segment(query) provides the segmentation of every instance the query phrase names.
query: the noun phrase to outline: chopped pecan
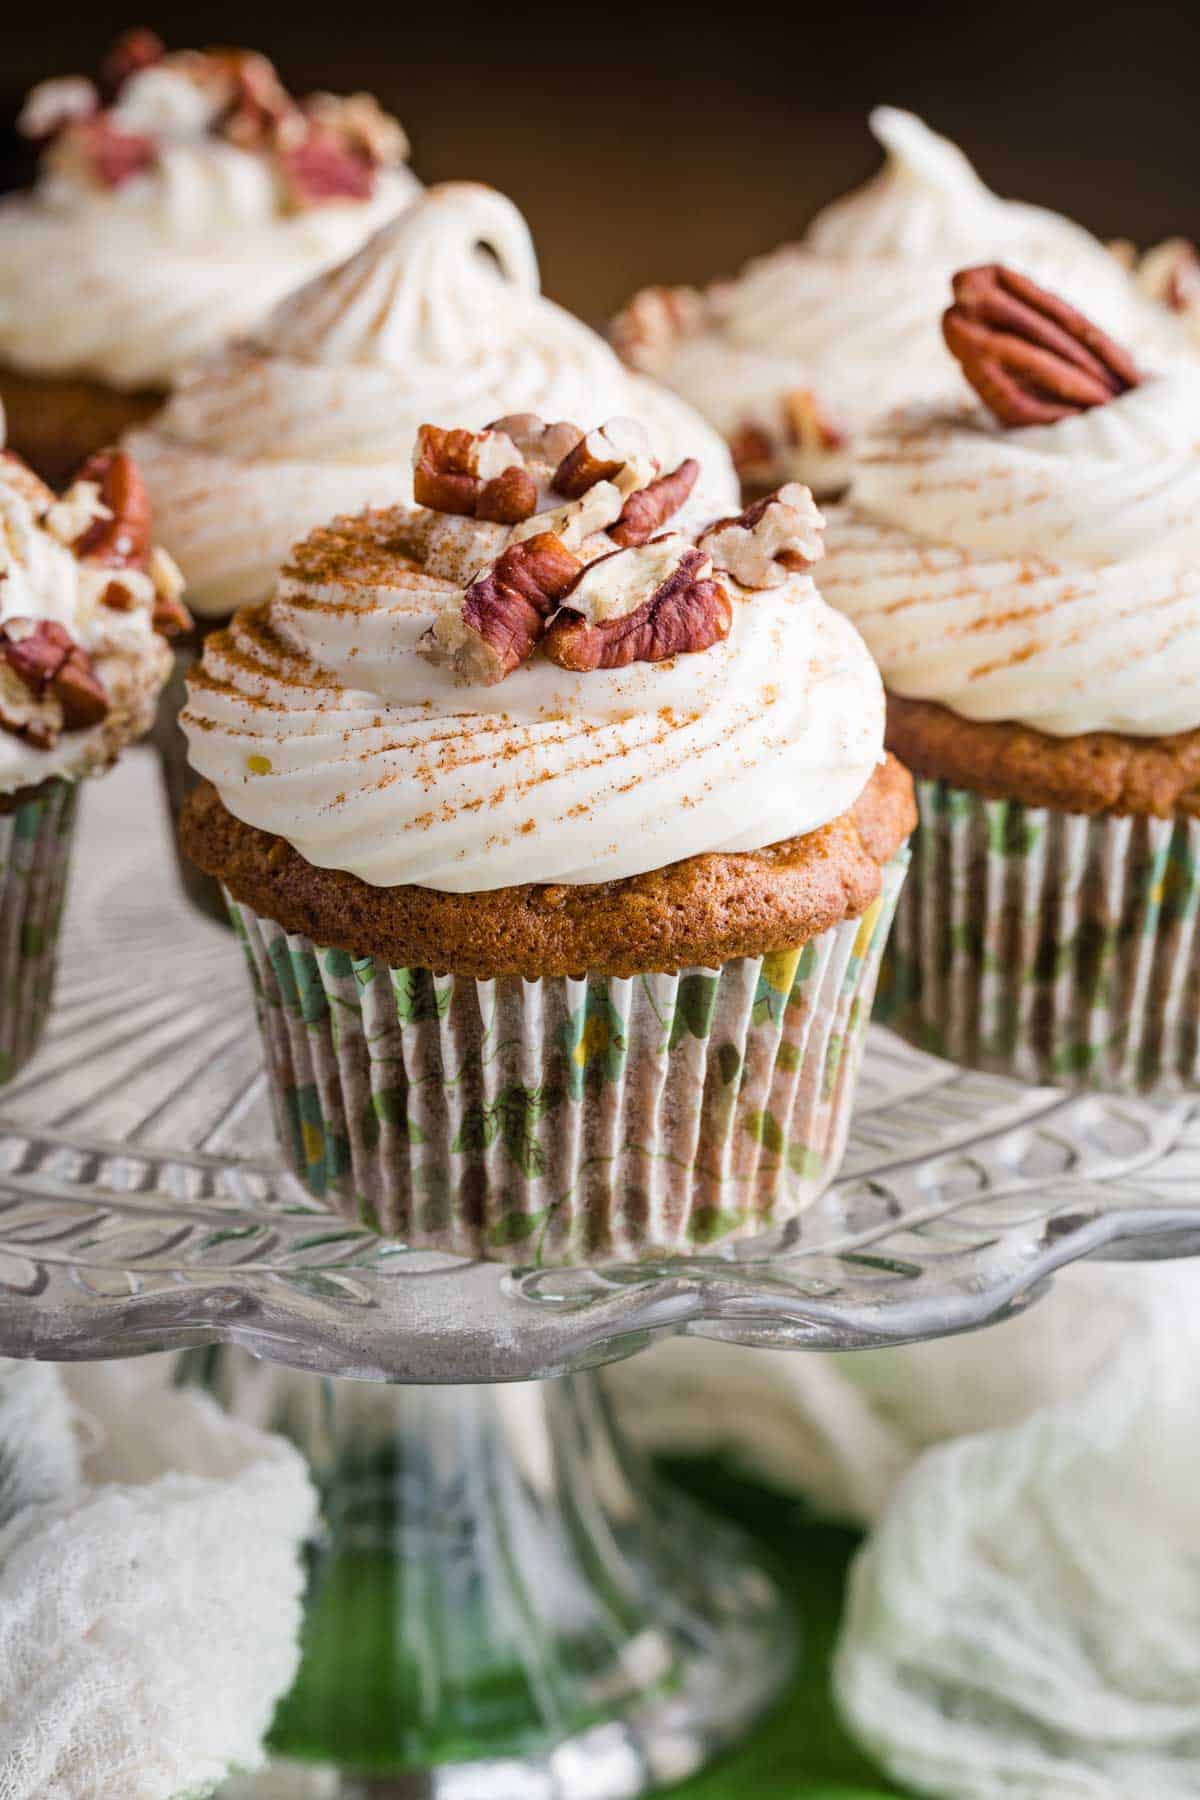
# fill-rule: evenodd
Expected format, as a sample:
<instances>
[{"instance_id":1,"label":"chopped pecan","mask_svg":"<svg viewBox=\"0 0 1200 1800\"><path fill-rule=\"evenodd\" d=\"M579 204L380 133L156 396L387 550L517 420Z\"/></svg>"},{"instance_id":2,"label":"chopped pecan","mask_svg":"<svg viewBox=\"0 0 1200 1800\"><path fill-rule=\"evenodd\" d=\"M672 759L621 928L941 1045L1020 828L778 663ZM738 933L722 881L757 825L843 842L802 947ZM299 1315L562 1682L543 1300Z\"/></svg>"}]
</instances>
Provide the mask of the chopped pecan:
<instances>
[{"instance_id":1,"label":"chopped pecan","mask_svg":"<svg viewBox=\"0 0 1200 1800\"><path fill-rule=\"evenodd\" d=\"M117 126L104 114L100 113L72 124L58 134L50 154L76 167L81 166L88 178L103 188L117 190L134 178L153 169L158 161L158 147L155 139L143 133L126 131Z\"/></svg>"},{"instance_id":2,"label":"chopped pecan","mask_svg":"<svg viewBox=\"0 0 1200 1800\"><path fill-rule=\"evenodd\" d=\"M824 555L823 531L825 522L808 488L798 483L789 483L752 504L738 516L719 520L700 537L699 544L712 558L715 567L732 575L745 588L764 589L783 584L791 572L804 570Z\"/></svg>"},{"instance_id":3,"label":"chopped pecan","mask_svg":"<svg viewBox=\"0 0 1200 1800\"><path fill-rule=\"evenodd\" d=\"M460 680L493 686L527 659L543 635L545 620L580 571L579 560L551 533L542 533L519 543L510 544L491 568L467 587L461 605L442 614L422 639L422 651L433 660L448 665Z\"/></svg>"},{"instance_id":4,"label":"chopped pecan","mask_svg":"<svg viewBox=\"0 0 1200 1800\"><path fill-rule=\"evenodd\" d=\"M259 52L240 50L211 51L206 58L208 80L229 90L230 100L217 128L229 141L248 151L301 142L307 134L301 111L284 86L270 60Z\"/></svg>"},{"instance_id":5,"label":"chopped pecan","mask_svg":"<svg viewBox=\"0 0 1200 1800\"><path fill-rule=\"evenodd\" d=\"M52 489L42 481L16 452L6 449L0 451L0 482L12 489L28 503L38 517L43 516L55 503L57 497Z\"/></svg>"},{"instance_id":6,"label":"chopped pecan","mask_svg":"<svg viewBox=\"0 0 1200 1800\"><path fill-rule=\"evenodd\" d=\"M37 705L52 700L58 706L24 722L21 733L40 748L52 747L60 720L62 731L83 730L101 722L109 710L109 698L96 676L90 659L57 622L17 618L0 626L0 652L8 669L17 677Z\"/></svg>"},{"instance_id":7,"label":"chopped pecan","mask_svg":"<svg viewBox=\"0 0 1200 1800\"><path fill-rule=\"evenodd\" d=\"M771 437L763 427L757 424L745 423L737 429L730 441L729 447L735 469L740 477L745 478L769 468L774 459L774 447Z\"/></svg>"},{"instance_id":8,"label":"chopped pecan","mask_svg":"<svg viewBox=\"0 0 1200 1800\"><path fill-rule=\"evenodd\" d=\"M102 87L110 100L116 97L126 82L135 74L160 62L166 54L164 42L149 28L132 28L120 35L105 56L101 70Z\"/></svg>"},{"instance_id":9,"label":"chopped pecan","mask_svg":"<svg viewBox=\"0 0 1200 1800\"><path fill-rule=\"evenodd\" d=\"M667 360L679 339L702 329L708 318L708 305L703 295L694 288L658 286L645 289L636 295L612 323L610 335L618 354L630 367L650 373L657 373Z\"/></svg>"},{"instance_id":10,"label":"chopped pecan","mask_svg":"<svg viewBox=\"0 0 1200 1800\"><path fill-rule=\"evenodd\" d=\"M537 414L525 413L505 416L492 422L486 429L506 435L515 445L526 465L544 471L548 480L567 454L577 445L583 435L579 427L565 420L547 424Z\"/></svg>"},{"instance_id":11,"label":"chopped pecan","mask_svg":"<svg viewBox=\"0 0 1200 1800\"><path fill-rule=\"evenodd\" d=\"M783 395L783 408L788 440L791 445L812 453L832 453L846 447L846 434L830 418L813 392L807 389L794 389Z\"/></svg>"},{"instance_id":12,"label":"chopped pecan","mask_svg":"<svg viewBox=\"0 0 1200 1800\"><path fill-rule=\"evenodd\" d=\"M699 462L689 457L673 471L631 494L625 502L619 520L610 528L609 535L620 547L631 547L645 544L686 501L694 488L700 472Z\"/></svg>"},{"instance_id":13,"label":"chopped pecan","mask_svg":"<svg viewBox=\"0 0 1200 1800\"><path fill-rule=\"evenodd\" d=\"M278 151L278 164L289 202L295 211L306 211L334 201L365 201L373 195L376 185L376 169L370 159L336 133L325 128L314 127L298 143L284 146Z\"/></svg>"},{"instance_id":14,"label":"chopped pecan","mask_svg":"<svg viewBox=\"0 0 1200 1800\"><path fill-rule=\"evenodd\" d=\"M1143 290L1153 299L1180 313L1189 313L1200 307L1200 253L1194 243L1182 237L1176 237L1165 241L1145 254L1138 270L1138 281Z\"/></svg>"},{"instance_id":15,"label":"chopped pecan","mask_svg":"<svg viewBox=\"0 0 1200 1800\"><path fill-rule=\"evenodd\" d=\"M109 567L145 569L151 550L151 512L149 498L136 463L125 451L104 450L88 458L77 472L76 483L93 482L98 487L100 499L110 516L97 518L72 545L76 554Z\"/></svg>"},{"instance_id":16,"label":"chopped pecan","mask_svg":"<svg viewBox=\"0 0 1200 1800\"><path fill-rule=\"evenodd\" d=\"M115 579L108 582L99 597L99 604L109 610L120 612L129 612L135 610L138 604L138 598L135 592L124 582Z\"/></svg>"},{"instance_id":17,"label":"chopped pecan","mask_svg":"<svg viewBox=\"0 0 1200 1800\"><path fill-rule=\"evenodd\" d=\"M185 584L181 570L167 551L156 545L150 553L147 570L154 590L151 618L153 629L167 639L181 635L192 628L192 618L182 600Z\"/></svg>"},{"instance_id":18,"label":"chopped pecan","mask_svg":"<svg viewBox=\"0 0 1200 1800\"><path fill-rule=\"evenodd\" d=\"M634 610L592 622L570 606L571 593L550 625L543 640L546 657L564 669L581 672L625 667L636 661L655 662L707 649L730 634L733 618L731 602L724 588L711 577L712 560L699 549L686 549L671 574ZM642 549L616 551L606 562L645 555Z\"/></svg>"},{"instance_id":19,"label":"chopped pecan","mask_svg":"<svg viewBox=\"0 0 1200 1800\"><path fill-rule=\"evenodd\" d=\"M1129 355L1083 315L1024 276L995 263L961 271L953 280L955 302L942 317L944 338L968 380L1001 423L1012 428L1047 423L1105 403L1140 384L1140 376Z\"/></svg>"},{"instance_id":20,"label":"chopped pecan","mask_svg":"<svg viewBox=\"0 0 1200 1800\"><path fill-rule=\"evenodd\" d=\"M89 118L99 110L100 96L95 84L83 77L63 77L38 83L28 94L17 121L17 129L22 136L34 142L45 142L70 124Z\"/></svg>"},{"instance_id":21,"label":"chopped pecan","mask_svg":"<svg viewBox=\"0 0 1200 1800\"><path fill-rule=\"evenodd\" d=\"M644 433L634 421L617 418L583 436L561 460L551 482L552 489L568 500L577 500L601 482L613 482L626 495L644 486L658 472Z\"/></svg>"},{"instance_id":22,"label":"chopped pecan","mask_svg":"<svg viewBox=\"0 0 1200 1800\"><path fill-rule=\"evenodd\" d=\"M409 141L400 123L383 109L371 93L359 92L347 97L324 93L313 94L303 102L303 112L313 124L338 136L352 149L360 153L376 168L399 166L409 155Z\"/></svg>"},{"instance_id":23,"label":"chopped pecan","mask_svg":"<svg viewBox=\"0 0 1200 1800\"><path fill-rule=\"evenodd\" d=\"M513 525L531 517L537 507L537 487L533 478L524 467L520 453L506 433L492 427L479 434L464 430L445 430L425 424L419 430L414 457L413 490L417 503L436 511Z\"/></svg>"}]
</instances>

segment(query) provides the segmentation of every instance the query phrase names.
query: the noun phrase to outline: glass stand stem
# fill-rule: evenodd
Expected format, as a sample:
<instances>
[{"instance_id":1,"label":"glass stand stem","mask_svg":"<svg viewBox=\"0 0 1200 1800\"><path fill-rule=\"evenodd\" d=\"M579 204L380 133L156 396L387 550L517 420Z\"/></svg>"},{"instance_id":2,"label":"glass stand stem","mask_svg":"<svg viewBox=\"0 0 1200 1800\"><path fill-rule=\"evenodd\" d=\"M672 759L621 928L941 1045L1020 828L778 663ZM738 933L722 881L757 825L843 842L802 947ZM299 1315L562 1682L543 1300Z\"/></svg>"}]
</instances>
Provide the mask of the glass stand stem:
<instances>
[{"instance_id":1,"label":"glass stand stem","mask_svg":"<svg viewBox=\"0 0 1200 1800\"><path fill-rule=\"evenodd\" d=\"M223 1355L223 1385L236 1367L232 1404L291 1435L307 1452L324 1497L325 1534L314 1555L301 1676L276 1716L272 1742L277 1755L340 1771L334 1794L357 1800L621 1800L679 1781L746 1732L791 1672L793 1622L741 1533L703 1513L658 1478L621 1438L596 1375L491 1387L381 1387L270 1370Z\"/></svg>"}]
</instances>

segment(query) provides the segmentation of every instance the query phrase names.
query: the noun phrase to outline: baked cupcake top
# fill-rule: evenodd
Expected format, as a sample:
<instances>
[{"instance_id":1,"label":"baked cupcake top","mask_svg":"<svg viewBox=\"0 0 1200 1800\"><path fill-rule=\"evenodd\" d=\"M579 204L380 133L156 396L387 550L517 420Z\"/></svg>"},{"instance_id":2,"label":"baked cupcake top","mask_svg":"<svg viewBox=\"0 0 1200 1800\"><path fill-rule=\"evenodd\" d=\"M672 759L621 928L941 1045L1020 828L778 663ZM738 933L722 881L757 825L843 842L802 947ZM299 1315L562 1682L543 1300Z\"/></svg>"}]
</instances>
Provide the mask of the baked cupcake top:
<instances>
[{"instance_id":1,"label":"baked cupcake top","mask_svg":"<svg viewBox=\"0 0 1200 1800\"><path fill-rule=\"evenodd\" d=\"M186 381L156 420L128 440L146 475L165 540L185 570L194 611L215 617L267 595L279 566L301 535L338 512L411 498L411 446L424 418L451 418L474 430L511 409L533 409L547 417L599 417L632 412L644 421L664 462L672 466L689 453L701 458L714 513L736 504L737 488L727 451L709 426L671 394L627 373L599 335L540 294L536 256L527 226L512 202L482 185L457 183L432 189L345 264L288 300L250 340L211 362Z\"/></svg>"},{"instance_id":2,"label":"baked cupcake top","mask_svg":"<svg viewBox=\"0 0 1200 1800\"><path fill-rule=\"evenodd\" d=\"M815 829L853 806L882 758L883 704L880 680L855 629L822 602L808 569L821 555L822 520L806 490L792 485L740 515L711 523L695 461L661 470L643 431L625 419L588 433L526 415L502 419L484 433L422 429L415 461L417 503L339 520L300 544L269 603L241 611L229 630L210 637L182 719L193 765L213 782L228 813L293 845L311 866L348 872L377 887L408 885L471 894L526 883L603 884L709 852L758 851Z\"/></svg>"},{"instance_id":3,"label":"baked cupcake top","mask_svg":"<svg viewBox=\"0 0 1200 1800\"><path fill-rule=\"evenodd\" d=\"M1054 737L1104 732L1157 737L1200 728L1200 371L1190 362L1157 371L1135 365L1129 354L1061 300L1002 267L988 266L960 274L944 330L980 399L904 410L876 432L862 450L847 506L832 508L822 586L828 600L858 624L893 694L941 704L968 721L1013 721Z\"/></svg>"},{"instance_id":4,"label":"baked cupcake top","mask_svg":"<svg viewBox=\"0 0 1200 1800\"><path fill-rule=\"evenodd\" d=\"M9 794L56 775L73 779L105 767L124 745L148 729L172 660L165 639L191 624L180 600L183 581L168 554L151 546L149 506L135 466L125 453L109 451L90 459L60 499L12 453L0 452L0 794Z\"/></svg>"},{"instance_id":5,"label":"baked cupcake top","mask_svg":"<svg viewBox=\"0 0 1200 1800\"><path fill-rule=\"evenodd\" d=\"M870 115L871 128L887 153L883 169L865 186L821 211L800 241L750 263L735 280L706 290L650 289L637 296L613 327L618 348L632 365L663 380L700 407L730 442L740 471L750 483L797 478L828 494L846 484L858 436L879 414L954 386L936 325L949 276L965 264L995 256L1088 309L1103 326L1144 353L1183 344L1176 322L1144 299L1125 266L1085 229L1048 209L1001 199L983 184L959 149L907 112L881 106Z\"/></svg>"},{"instance_id":6,"label":"baked cupcake top","mask_svg":"<svg viewBox=\"0 0 1200 1800\"><path fill-rule=\"evenodd\" d=\"M368 96L290 98L267 59L248 51L167 52L151 32L126 33L109 56L99 84L78 76L44 82L29 95L20 122L23 133L44 146L34 188L0 202L0 362L30 376L91 378L124 390L165 388L188 363L257 324L283 296L353 251L417 192L403 132Z\"/></svg>"}]
</instances>

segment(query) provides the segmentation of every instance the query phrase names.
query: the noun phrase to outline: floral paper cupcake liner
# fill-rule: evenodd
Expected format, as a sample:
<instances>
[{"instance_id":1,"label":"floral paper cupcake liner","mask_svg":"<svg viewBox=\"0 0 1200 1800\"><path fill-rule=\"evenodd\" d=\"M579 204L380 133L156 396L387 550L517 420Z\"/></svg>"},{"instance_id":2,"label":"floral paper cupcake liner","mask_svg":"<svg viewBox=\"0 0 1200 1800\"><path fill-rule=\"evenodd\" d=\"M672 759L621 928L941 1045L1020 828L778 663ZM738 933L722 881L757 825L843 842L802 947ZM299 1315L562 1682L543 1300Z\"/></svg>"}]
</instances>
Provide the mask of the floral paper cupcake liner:
<instances>
[{"instance_id":1,"label":"floral paper cupcake liner","mask_svg":"<svg viewBox=\"0 0 1200 1800\"><path fill-rule=\"evenodd\" d=\"M1036 1083L1131 1092L1175 1093L1200 1084L1200 820L1078 815L985 798L939 781L917 783L921 823L912 843L912 864L884 961L875 1017L926 1050L962 1064Z\"/></svg>"},{"instance_id":2,"label":"floral paper cupcake liner","mask_svg":"<svg viewBox=\"0 0 1200 1800\"><path fill-rule=\"evenodd\" d=\"M25 794L8 811L0 810L0 1085L12 1079L36 1050L48 1017L53 995L59 927L65 894L76 802L76 784L52 778Z\"/></svg>"},{"instance_id":3,"label":"floral paper cupcake liner","mask_svg":"<svg viewBox=\"0 0 1200 1800\"><path fill-rule=\"evenodd\" d=\"M817 1197L836 1173L844 1148L860 1051L883 947L905 870L903 855L885 868L882 894L866 915L833 928L802 948L669 975L479 980L402 967L314 945L231 899L230 914L247 950L281 1143L288 1163L307 1188L350 1219L414 1245L529 1264L694 1253L780 1225Z\"/></svg>"}]
</instances>

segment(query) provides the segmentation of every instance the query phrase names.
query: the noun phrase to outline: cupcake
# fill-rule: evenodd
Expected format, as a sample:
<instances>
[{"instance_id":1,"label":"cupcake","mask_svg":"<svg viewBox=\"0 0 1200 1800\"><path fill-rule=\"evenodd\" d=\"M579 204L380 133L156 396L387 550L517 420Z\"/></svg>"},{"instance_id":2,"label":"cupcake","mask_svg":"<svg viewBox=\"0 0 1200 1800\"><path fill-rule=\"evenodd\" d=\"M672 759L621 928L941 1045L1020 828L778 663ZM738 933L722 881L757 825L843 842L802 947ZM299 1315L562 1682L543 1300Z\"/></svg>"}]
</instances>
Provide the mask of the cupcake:
<instances>
[{"instance_id":1,"label":"cupcake","mask_svg":"<svg viewBox=\"0 0 1200 1800\"><path fill-rule=\"evenodd\" d=\"M129 437L128 446L143 469L164 541L186 574L189 607L200 620L228 618L237 606L268 597L281 564L301 537L339 512L407 502L412 498L411 450L418 428L428 420L449 419L476 431L505 413L528 410L550 419L634 414L645 423L665 465L691 455L701 459L716 511L736 504L737 487L727 454L710 426L672 395L627 372L598 334L540 295L536 254L526 224L510 200L480 184L456 183L431 189L346 263L300 290L248 337L188 376L153 423Z\"/></svg>"},{"instance_id":2,"label":"cupcake","mask_svg":"<svg viewBox=\"0 0 1200 1800\"><path fill-rule=\"evenodd\" d=\"M1200 371L1190 360L1150 371L1073 308L1017 273L993 264L958 275L944 333L980 403L935 404L896 415L863 447L847 506L831 509L823 591L861 629L888 686L888 743L917 774L921 824L887 969L883 1016L913 1042L967 1065L1038 1082L1160 1093L1197 1086L1200 1058L1200 661Z\"/></svg>"},{"instance_id":3,"label":"cupcake","mask_svg":"<svg viewBox=\"0 0 1200 1800\"><path fill-rule=\"evenodd\" d=\"M367 94L292 101L266 58L247 51L167 52L151 32L126 33L110 53L98 84L80 76L50 80L31 91L19 121L22 133L43 147L35 186L0 203L0 394L8 413L10 442L50 480L61 481L85 456L155 410L178 374L197 358L258 325L280 299L349 254L411 198L418 186L402 163L408 148L402 131Z\"/></svg>"},{"instance_id":4,"label":"cupcake","mask_svg":"<svg viewBox=\"0 0 1200 1800\"><path fill-rule=\"evenodd\" d=\"M1177 350L1182 341L1176 323L1142 296L1126 267L1082 227L1044 208L1000 199L984 186L960 150L907 113L883 106L870 115L871 128L886 152L885 166L868 184L819 213L801 240L750 263L736 279L705 290L654 288L640 293L614 324L614 341L630 365L663 381L700 408L729 442L742 478L752 487L795 478L828 495L845 487L858 438L880 414L948 388L947 364L936 326L949 276L966 263L997 257L1088 309L1099 323L1141 352Z\"/></svg>"},{"instance_id":5,"label":"cupcake","mask_svg":"<svg viewBox=\"0 0 1200 1800\"><path fill-rule=\"evenodd\" d=\"M882 686L858 633L821 601L808 570L821 554L821 515L797 485L713 524L695 459L661 469L640 426L619 419L588 433L523 414L479 432L427 428L418 435L413 503L339 519L298 546L271 597L208 638L182 721L203 784L184 812L184 849L223 884L248 954L281 1140L296 1176L347 1217L415 1245L528 1262L691 1253L781 1226L826 1186L841 1156L861 1039L913 818L910 778L883 750Z\"/></svg>"},{"instance_id":6,"label":"cupcake","mask_svg":"<svg viewBox=\"0 0 1200 1800\"><path fill-rule=\"evenodd\" d=\"M107 769L124 746L148 730L172 658L164 640L190 623L180 603L181 578L167 554L151 547L149 510L136 468L126 454L109 451L93 457L60 499L15 454L0 452L0 1082L8 1081L35 1051L49 1010L77 789L82 777Z\"/></svg>"}]
</instances>

